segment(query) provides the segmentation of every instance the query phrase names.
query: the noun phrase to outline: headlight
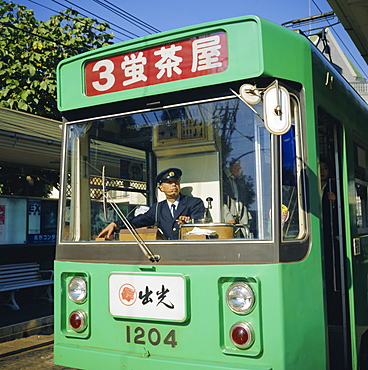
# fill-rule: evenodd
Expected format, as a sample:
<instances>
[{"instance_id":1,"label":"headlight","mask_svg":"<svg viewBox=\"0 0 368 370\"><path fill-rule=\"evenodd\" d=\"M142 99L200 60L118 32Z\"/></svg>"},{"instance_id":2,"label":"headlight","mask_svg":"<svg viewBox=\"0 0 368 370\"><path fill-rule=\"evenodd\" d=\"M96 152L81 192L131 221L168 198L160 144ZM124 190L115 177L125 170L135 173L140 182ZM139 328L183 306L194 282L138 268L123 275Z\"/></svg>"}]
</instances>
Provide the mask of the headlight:
<instances>
[{"instance_id":1,"label":"headlight","mask_svg":"<svg viewBox=\"0 0 368 370\"><path fill-rule=\"evenodd\" d=\"M244 314L249 312L253 308L254 304L254 295L253 291L249 285L245 283L241 282L236 282L230 286L227 290L226 295L226 300L228 305L231 310L237 313Z\"/></svg>"},{"instance_id":2,"label":"headlight","mask_svg":"<svg viewBox=\"0 0 368 370\"><path fill-rule=\"evenodd\" d=\"M68 285L68 295L70 299L74 302L78 303L82 303L86 298L87 294L87 284L85 279L81 277L75 277L70 280L70 281Z\"/></svg>"}]
</instances>

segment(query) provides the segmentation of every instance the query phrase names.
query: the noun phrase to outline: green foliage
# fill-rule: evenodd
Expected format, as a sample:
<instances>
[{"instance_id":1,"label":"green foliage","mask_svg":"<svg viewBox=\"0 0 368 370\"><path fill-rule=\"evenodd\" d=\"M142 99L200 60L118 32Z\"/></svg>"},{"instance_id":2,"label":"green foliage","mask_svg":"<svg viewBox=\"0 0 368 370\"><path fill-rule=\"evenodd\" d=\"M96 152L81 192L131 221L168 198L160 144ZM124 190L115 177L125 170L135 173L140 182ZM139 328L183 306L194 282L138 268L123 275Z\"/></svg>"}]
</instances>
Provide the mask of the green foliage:
<instances>
[{"instance_id":1,"label":"green foliage","mask_svg":"<svg viewBox=\"0 0 368 370\"><path fill-rule=\"evenodd\" d=\"M33 10L29 10L25 6L16 4L11 1L0 0L0 106L24 111L45 117L59 119L61 114L57 111L56 96L56 68L59 62L66 58L110 44L114 34L105 32L109 27L108 23L100 23L96 20L79 16L77 12L69 9L51 17L47 22L38 21L34 17Z\"/></svg>"},{"instance_id":2,"label":"green foliage","mask_svg":"<svg viewBox=\"0 0 368 370\"><path fill-rule=\"evenodd\" d=\"M59 172L46 170L33 168L34 169L28 169L16 167L2 166L0 169L0 194L5 195L24 196L49 197L52 190L52 187L59 188Z\"/></svg>"}]
</instances>

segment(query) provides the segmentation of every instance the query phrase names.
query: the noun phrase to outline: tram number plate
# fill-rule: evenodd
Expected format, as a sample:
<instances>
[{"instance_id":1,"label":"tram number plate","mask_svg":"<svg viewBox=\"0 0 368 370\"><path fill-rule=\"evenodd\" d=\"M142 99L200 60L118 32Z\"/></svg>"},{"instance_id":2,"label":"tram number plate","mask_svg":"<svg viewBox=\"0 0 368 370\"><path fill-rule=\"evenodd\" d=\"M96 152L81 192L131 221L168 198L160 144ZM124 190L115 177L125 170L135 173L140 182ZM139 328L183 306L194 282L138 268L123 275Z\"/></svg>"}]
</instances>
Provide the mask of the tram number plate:
<instances>
[{"instance_id":1,"label":"tram number plate","mask_svg":"<svg viewBox=\"0 0 368 370\"><path fill-rule=\"evenodd\" d=\"M166 335L166 333L162 334L157 328L152 328L148 330L143 328L139 326L135 327L131 327L130 325L126 325L126 339L127 343L132 343L145 345L148 341L151 345L156 346L162 343L170 346L173 348L175 348L177 344L176 338L176 334L174 329L170 330Z\"/></svg>"}]
</instances>

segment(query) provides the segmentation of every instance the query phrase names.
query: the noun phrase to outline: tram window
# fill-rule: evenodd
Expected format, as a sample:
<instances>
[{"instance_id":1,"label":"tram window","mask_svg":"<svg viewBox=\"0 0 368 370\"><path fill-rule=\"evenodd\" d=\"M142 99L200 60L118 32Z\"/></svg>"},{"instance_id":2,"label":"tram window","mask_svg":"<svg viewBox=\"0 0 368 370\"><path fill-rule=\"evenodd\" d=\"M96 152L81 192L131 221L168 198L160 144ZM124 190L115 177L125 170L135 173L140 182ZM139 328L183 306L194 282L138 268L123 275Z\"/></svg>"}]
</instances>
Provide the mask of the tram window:
<instances>
[{"instance_id":1,"label":"tram window","mask_svg":"<svg viewBox=\"0 0 368 370\"><path fill-rule=\"evenodd\" d=\"M259 118L252 113L245 105L236 106L237 111L236 122L222 126L221 134L222 152L222 222L235 224L235 238L251 237L262 239L271 239L271 221L269 215L271 204L270 146L270 137Z\"/></svg>"},{"instance_id":2,"label":"tram window","mask_svg":"<svg viewBox=\"0 0 368 370\"><path fill-rule=\"evenodd\" d=\"M303 226L304 212L303 214L301 185L299 184L300 178L301 159L300 142L298 132L298 106L295 100L291 100L292 113L292 127L286 134L282 135L282 228L283 228L282 232L284 240L301 238L304 234Z\"/></svg>"},{"instance_id":3,"label":"tram window","mask_svg":"<svg viewBox=\"0 0 368 370\"><path fill-rule=\"evenodd\" d=\"M62 241L78 241L93 240L108 222L119 220L119 211L128 217L144 212L157 201L165 199L164 194L159 192L153 180L158 172L171 167L179 168L183 171L181 186L183 194L201 198L207 210L203 215L204 225L195 225L201 228L212 227L217 232L207 236L214 239L245 238L270 240L272 235L270 213L272 201L270 136L261 119L246 105L238 99L230 98L215 101L125 115L68 125L67 158L67 191L65 191ZM193 233L193 225L186 224L181 227L179 238L183 240L203 239L203 235ZM254 108L262 113L262 101ZM116 240L122 240L120 235L115 235ZM225 226L226 232L221 231L220 227ZM206 199L212 199L211 207Z\"/></svg>"},{"instance_id":4,"label":"tram window","mask_svg":"<svg viewBox=\"0 0 368 370\"><path fill-rule=\"evenodd\" d=\"M356 199L356 221L359 235L362 235L368 233L368 189L367 174L366 170L367 166L367 153L363 142L357 140L354 144L355 150L355 177Z\"/></svg>"},{"instance_id":5,"label":"tram window","mask_svg":"<svg viewBox=\"0 0 368 370\"><path fill-rule=\"evenodd\" d=\"M356 179L355 181L356 195L356 220L358 231L360 235L368 233L368 183L364 182L360 180Z\"/></svg>"}]
</instances>

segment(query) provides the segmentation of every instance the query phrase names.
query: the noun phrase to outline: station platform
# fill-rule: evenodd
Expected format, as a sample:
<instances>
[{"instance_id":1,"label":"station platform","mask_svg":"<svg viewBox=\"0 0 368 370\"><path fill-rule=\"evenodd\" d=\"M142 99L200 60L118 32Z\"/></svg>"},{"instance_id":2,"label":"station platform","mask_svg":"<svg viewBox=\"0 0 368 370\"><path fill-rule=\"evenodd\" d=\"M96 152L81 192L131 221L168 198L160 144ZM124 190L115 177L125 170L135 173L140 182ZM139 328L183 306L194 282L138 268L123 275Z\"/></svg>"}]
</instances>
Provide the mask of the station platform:
<instances>
[{"instance_id":1,"label":"station platform","mask_svg":"<svg viewBox=\"0 0 368 370\"><path fill-rule=\"evenodd\" d=\"M49 335L53 334L53 324L54 320L53 311L53 303L43 299L31 289L27 290L18 292L17 297L17 302L20 307L20 310L12 310L12 308L6 305L1 304L3 301L3 296L0 297L0 344L22 338L27 338L36 335Z\"/></svg>"},{"instance_id":2,"label":"station platform","mask_svg":"<svg viewBox=\"0 0 368 370\"><path fill-rule=\"evenodd\" d=\"M30 350L53 344L54 337L53 333L48 335L32 335L28 337L24 338L20 338L0 343L0 358L20 353L26 350Z\"/></svg>"}]
</instances>

